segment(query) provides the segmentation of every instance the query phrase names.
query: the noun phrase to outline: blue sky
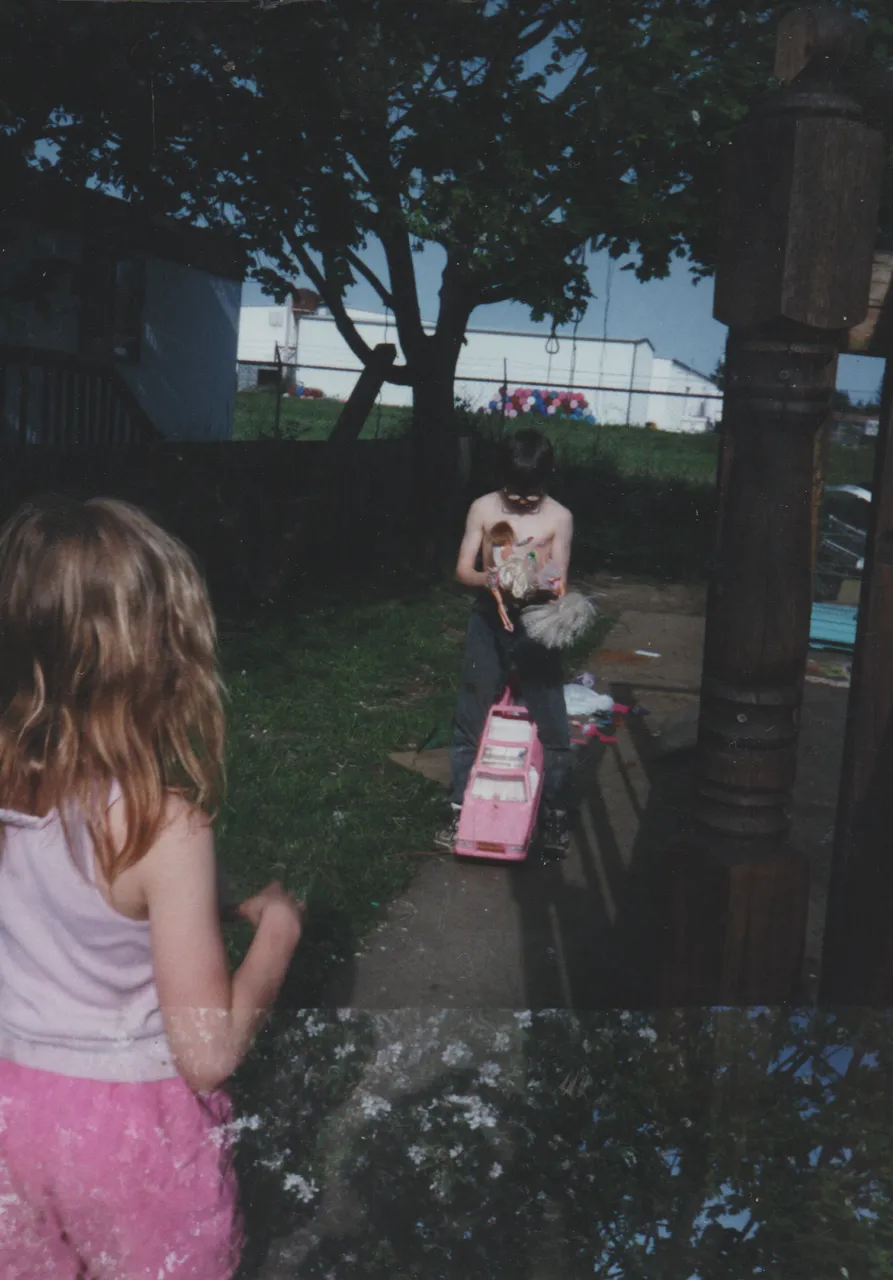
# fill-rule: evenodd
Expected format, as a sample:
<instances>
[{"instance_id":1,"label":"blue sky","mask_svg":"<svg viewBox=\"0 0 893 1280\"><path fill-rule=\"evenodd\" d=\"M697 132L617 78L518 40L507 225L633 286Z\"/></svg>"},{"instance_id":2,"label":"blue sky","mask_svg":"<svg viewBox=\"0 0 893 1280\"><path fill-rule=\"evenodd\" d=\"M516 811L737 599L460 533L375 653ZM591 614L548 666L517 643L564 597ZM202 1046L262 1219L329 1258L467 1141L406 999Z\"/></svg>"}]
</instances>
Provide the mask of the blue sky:
<instances>
[{"instance_id":1,"label":"blue sky","mask_svg":"<svg viewBox=\"0 0 893 1280\"><path fill-rule=\"evenodd\" d=\"M676 359L710 376L723 352L727 330L713 319L713 279L695 283L685 262L676 260L667 279L641 284L632 272L620 270L628 258L613 263L606 252L590 256L590 280L594 296L579 329L580 336L601 337L605 331L605 312L607 300L607 336L611 338L649 338L658 356ZM857 401L873 397L883 373L883 362L877 359L841 357L837 386L850 392ZM535 325L526 307L516 303L501 303L478 309L471 318L472 328L542 330L545 338L547 323ZM427 320L436 318L443 253L434 245L415 257L422 314ZM381 303L369 284L361 282L348 294L349 306L381 312ZM377 245L370 245L363 258L386 280L381 251ZM264 301L260 287L252 281L245 285L243 300L247 306Z\"/></svg>"}]
</instances>

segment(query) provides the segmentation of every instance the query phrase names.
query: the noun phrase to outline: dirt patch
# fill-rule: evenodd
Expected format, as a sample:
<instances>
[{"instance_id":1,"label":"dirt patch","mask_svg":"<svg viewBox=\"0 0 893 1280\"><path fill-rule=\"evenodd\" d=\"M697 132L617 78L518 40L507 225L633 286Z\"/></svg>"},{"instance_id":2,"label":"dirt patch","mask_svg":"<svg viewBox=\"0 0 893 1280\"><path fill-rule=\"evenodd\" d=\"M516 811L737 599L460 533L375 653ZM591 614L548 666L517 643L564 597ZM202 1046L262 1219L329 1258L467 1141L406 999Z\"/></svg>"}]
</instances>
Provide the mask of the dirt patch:
<instances>
[{"instance_id":1,"label":"dirt patch","mask_svg":"<svg viewBox=\"0 0 893 1280\"><path fill-rule=\"evenodd\" d=\"M593 650L586 667L606 685L630 684L639 696L639 701L647 702L646 692L665 690L699 697L704 637L704 620L696 614L663 613L656 610L628 610L621 614L605 641L604 647Z\"/></svg>"},{"instance_id":2,"label":"dirt patch","mask_svg":"<svg viewBox=\"0 0 893 1280\"><path fill-rule=\"evenodd\" d=\"M420 751L391 752L388 758L396 765L417 772L428 779L445 787L449 786L451 779L450 755L449 748L434 748Z\"/></svg>"},{"instance_id":3,"label":"dirt patch","mask_svg":"<svg viewBox=\"0 0 893 1280\"><path fill-rule=\"evenodd\" d=\"M634 580L601 573L581 580L580 590L598 595L597 604L605 615L618 616L629 611L666 613L703 616L706 609L706 587L700 584L666 583L642 580Z\"/></svg>"}]
</instances>

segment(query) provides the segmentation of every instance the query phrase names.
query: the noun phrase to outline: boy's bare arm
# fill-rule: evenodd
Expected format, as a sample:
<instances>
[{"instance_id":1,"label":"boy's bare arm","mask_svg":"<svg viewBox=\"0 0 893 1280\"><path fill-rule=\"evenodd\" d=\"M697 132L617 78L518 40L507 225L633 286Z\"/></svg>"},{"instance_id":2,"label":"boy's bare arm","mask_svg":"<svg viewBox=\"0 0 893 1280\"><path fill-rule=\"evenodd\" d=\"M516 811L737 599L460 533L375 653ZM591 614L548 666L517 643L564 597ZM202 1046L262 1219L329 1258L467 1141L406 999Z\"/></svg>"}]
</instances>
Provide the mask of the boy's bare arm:
<instances>
[{"instance_id":1,"label":"boy's bare arm","mask_svg":"<svg viewBox=\"0 0 893 1280\"><path fill-rule=\"evenodd\" d=\"M552 546L551 558L557 569L560 576L560 583L556 594L563 595L566 591L570 560L573 531L573 519L570 511L563 510L557 524Z\"/></svg>"},{"instance_id":2,"label":"boy's bare arm","mask_svg":"<svg viewBox=\"0 0 893 1280\"><path fill-rule=\"evenodd\" d=\"M466 522L466 526L457 561L455 576L458 582L469 587L488 587L488 575L486 571L476 571L475 563L483 542L484 526L482 506L479 500L471 505Z\"/></svg>"}]
</instances>

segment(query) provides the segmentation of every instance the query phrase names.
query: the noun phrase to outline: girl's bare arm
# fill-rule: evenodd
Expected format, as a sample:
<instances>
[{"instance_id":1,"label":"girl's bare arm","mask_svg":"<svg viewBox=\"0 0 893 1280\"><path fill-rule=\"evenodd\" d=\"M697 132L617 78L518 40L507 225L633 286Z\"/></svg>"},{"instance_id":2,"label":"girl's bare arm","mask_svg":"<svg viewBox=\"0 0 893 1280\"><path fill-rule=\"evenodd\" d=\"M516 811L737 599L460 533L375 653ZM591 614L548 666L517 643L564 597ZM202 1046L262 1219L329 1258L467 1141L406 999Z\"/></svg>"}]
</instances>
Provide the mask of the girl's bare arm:
<instances>
[{"instance_id":1,"label":"girl's bare arm","mask_svg":"<svg viewBox=\"0 0 893 1280\"><path fill-rule=\"evenodd\" d=\"M209 819L180 800L173 800L163 833L141 863L141 879L149 914L156 985L170 1047L179 1073L195 1091L210 1091L222 1085L245 1057L259 1028L278 995L301 934L301 907L275 885L266 891L254 913L255 936L241 967L231 975L220 928L216 861Z\"/></svg>"}]
</instances>

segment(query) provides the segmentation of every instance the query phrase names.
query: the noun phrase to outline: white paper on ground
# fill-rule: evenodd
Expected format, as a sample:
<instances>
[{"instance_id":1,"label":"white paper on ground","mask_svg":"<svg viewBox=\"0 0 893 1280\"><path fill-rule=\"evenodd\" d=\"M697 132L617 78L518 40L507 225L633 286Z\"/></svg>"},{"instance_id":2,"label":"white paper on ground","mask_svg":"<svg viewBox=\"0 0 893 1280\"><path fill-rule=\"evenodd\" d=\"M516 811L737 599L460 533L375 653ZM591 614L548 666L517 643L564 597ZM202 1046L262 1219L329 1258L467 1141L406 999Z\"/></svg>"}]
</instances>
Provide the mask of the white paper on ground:
<instances>
[{"instance_id":1,"label":"white paper on ground","mask_svg":"<svg viewBox=\"0 0 893 1280\"><path fill-rule=\"evenodd\" d=\"M602 694L578 684L569 684L564 686L564 696L567 713L572 716L584 716L613 711L614 701L610 695Z\"/></svg>"}]
</instances>

